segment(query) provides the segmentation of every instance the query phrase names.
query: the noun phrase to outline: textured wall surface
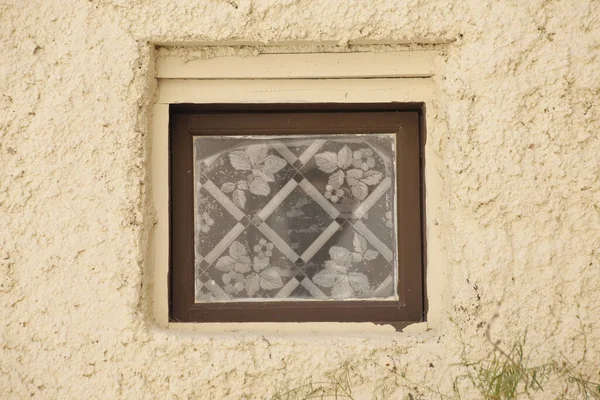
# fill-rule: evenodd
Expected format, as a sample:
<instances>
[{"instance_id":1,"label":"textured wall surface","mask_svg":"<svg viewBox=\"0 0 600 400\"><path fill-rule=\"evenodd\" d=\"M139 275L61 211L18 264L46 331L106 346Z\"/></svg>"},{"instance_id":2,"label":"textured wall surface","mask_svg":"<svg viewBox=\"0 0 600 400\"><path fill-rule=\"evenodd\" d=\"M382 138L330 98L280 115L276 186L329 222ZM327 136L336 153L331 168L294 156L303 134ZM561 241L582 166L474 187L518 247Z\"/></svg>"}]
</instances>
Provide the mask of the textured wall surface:
<instances>
[{"instance_id":1,"label":"textured wall surface","mask_svg":"<svg viewBox=\"0 0 600 400\"><path fill-rule=\"evenodd\" d=\"M0 398L208 398L266 398L273 394L274 384L289 385L320 379L344 360L353 360L365 381L361 397L367 398L392 365L432 384L448 385L449 367L465 348L474 354L486 352L485 330L495 314L491 336L506 342L526 331L533 357L540 360L559 352L589 360L600 360L600 103L600 3L592 0L469 1L375 0L340 1L276 0L155 0L5 0L0 3L0 322ZM427 333L372 337L356 335L204 335L169 332L152 327L144 283L148 233L154 217L146 198L148 111L152 100L154 44L242 41L281 42L301 40L345 44L362 38L410 43L438 43L444 58L439 79L441 131L428 134L443 167L437 171L443 184L443 208L438 223L448 266L444 296L445 316L442 325Z\"/></svg>"}]
</instances>

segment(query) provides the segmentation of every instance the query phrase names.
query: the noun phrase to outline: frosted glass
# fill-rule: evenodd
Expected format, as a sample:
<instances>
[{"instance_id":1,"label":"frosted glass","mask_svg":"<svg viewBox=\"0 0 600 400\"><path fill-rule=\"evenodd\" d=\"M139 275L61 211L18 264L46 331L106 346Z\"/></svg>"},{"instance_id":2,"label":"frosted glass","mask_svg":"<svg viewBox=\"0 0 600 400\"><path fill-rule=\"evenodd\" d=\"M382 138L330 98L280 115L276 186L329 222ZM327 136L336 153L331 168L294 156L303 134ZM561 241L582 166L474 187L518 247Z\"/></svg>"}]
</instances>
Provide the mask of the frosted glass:
<instances>
[{"instance_id":1,"label":"frosted glass","mask_svg":"<svg viewBox=\"0 0 600 400\"><path fill-rule=\"evenodd\" d=\"M396 157L395 134L379 133L360 135L253 136L195 136L194 143L195 302L266 301L288 300L301 301L332 299L376 299L387 300L397 298L395 183Z\"/></svg>"}]
</instances>

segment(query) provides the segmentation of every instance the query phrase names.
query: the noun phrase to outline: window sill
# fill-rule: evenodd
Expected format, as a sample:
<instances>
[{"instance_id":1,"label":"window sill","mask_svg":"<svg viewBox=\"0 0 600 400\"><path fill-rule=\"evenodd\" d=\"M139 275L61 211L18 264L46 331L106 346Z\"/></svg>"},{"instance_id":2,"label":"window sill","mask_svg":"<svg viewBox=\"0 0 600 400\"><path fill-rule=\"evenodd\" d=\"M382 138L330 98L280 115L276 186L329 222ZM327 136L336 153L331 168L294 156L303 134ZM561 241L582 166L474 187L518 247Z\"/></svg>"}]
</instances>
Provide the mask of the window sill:
<instances>
[{"instance_id":1,"label":"window sill","mask_svg":"<svg viewBox=\"0 0 600 400\"><path fill-rule=\"evenodd\" d=\"M396 336L400 334L421 334L427 332L430 328L427 322L413 323L400 330L391 325L381 325L370 323L308 322L300 323L168 323L166 328L170 332L190 333L209 336L236 335L260 336L264 335L301 336L323 336L350 337L381 336Z\"/></svg>"}]
</instances>

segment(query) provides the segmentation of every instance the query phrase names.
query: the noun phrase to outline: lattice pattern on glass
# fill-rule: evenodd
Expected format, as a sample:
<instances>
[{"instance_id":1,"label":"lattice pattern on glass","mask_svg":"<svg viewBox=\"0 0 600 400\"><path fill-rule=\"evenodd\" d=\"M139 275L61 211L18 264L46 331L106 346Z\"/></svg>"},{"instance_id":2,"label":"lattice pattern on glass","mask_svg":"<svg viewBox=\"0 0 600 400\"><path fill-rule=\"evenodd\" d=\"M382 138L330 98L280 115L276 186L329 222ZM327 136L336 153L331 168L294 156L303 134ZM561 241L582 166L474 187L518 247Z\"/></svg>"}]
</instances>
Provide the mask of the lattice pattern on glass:
<instances>
[{"instance_id":1,"label":"lattice pattern on glass","mask_svg":"<svg viewBox=\"0 0 600 400\"><path fill-rule=\"evenodd\" d=\"M195 302L203 302L351 299L397 300L395 181L395 134L378 133L374 134L284 136L198 136L194 138L195 270Z\"/></svg>"}]
</instances>

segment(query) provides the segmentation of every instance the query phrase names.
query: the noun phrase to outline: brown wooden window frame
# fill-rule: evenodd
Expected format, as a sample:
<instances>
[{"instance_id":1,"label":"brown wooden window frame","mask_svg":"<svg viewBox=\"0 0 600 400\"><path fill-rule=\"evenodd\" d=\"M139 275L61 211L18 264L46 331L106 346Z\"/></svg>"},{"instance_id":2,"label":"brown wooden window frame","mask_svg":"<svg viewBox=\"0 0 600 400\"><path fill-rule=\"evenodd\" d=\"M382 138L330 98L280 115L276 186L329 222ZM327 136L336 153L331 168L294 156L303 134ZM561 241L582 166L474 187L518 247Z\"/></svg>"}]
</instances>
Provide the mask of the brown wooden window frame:
<instances>
[{"instance_id":1,"label":"brown wooden window frame","mask_svg":"<svg viewBox=\"0 0 600 400\"><path fill-rule=\"evenodd\" d=\"M392 325L401 328L411 323L424 321L426 313L424 230L424 185L423 181L424 117L424 103L373 103L345 104L339 103L287 104L172 104L169 108L169 239L169 321L174 322L369 322ZM397 221L398 237L397 256L399 300L328 300L256 302L195 303L194 297L193 136L222 134L237 135L276 135L366 133L371 132L395 132L397 147Z\"/></svg>"}]
</instances>

